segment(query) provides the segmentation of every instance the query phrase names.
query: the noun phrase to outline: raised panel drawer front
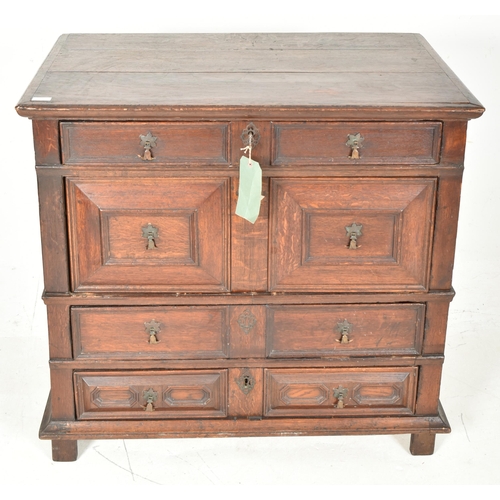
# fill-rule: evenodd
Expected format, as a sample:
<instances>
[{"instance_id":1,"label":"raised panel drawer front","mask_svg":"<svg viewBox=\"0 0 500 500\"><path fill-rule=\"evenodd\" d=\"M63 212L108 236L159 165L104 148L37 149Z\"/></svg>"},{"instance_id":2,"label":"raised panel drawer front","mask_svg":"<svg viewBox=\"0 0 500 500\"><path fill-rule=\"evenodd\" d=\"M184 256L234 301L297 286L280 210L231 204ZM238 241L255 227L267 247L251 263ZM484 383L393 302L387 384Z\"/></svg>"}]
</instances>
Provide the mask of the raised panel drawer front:
<instances>
[{"instance_id":1,"label":"raised panel drawer front","mask_svg":"<svg viewBox=\"0 0 500 500\"><path fill-rule=\"evenodd\" d=\"M227 413L227 370L201 370L196 371L124 372L76 372L74 376L76 400L77 419L141 419L225 417Z\"/></svg>"},{"instance_id":2,"label":"raised panel drawer front","mask_svg":"<svg viewBox=\"0 0 500 500\"><path fill-rule=\"evenodd\" d=\"M122 358L191 359L228 358L229 328L229 312L227 306L186 306L176 307L72 307L72 325L74 357Z\"/></svg>"},{"instance_id":3,"label":"raised panel drawer front","mask_svg":"<svg viewBox=\"0 0 500 500\"><path fill-rule=\"evenodd\" d=\"M415 355L420 353L423 333L425 306L420 304L356 305L267 306L267 356L275 358L326 357L336 356Z\"/></svg>"},{"instance_id":4,"label":"raised panel drawer front","mask_svg":"<svg viewBox=\"0 0 500 500\"><path fill-rule=\"evenodd\" d=\"M297 416L310 417L315 416L352 415L360 413L364 415L373 414L396 415L414 413L415 391L418 369L414 367L404 367L400 368L367 368L323 369L265 369L265 416Z\"/></svg>"},{"instance_id":5,"label":"raised panel drawer front","mask_svg":"<svg viewBox=\"0 0 500 500\"><path fill-rule=\"evenodd\" d=\"M350 291L427 291L434 212L436 179L376 179L304 179L271 179L270 235L270 289L280 291Z\"/></svg>"},{"instance_id":6,"label":"raised panel drawer front","mask_svg":"<svg viewBox=\"0 0 500 500\"><path fill-rule=\"evenodd\" d=\"M229 162L229 125L225 123L181 123L135 122L131 123L115 122L63 122L61 126L62 148L62 161L66 164L120 164L143 165L147 167L156 164L182 164L202 166L227 166Z\"/></svg>"},{"instance_id":7,"label":"raised panel drawer front","mask_svg":"<svg viewBox=\"0 0 500 500\"><path fill-rule=\"evenodd\" d=\"M72 284L74 290L169 291L226 291L228 287L228 180L216 178L206 179L159 179L113 178L112 182L108 179L70 179L67 183Z\"/></svg>"},{"instance_id":8,"label":"raised panel drawer front","mask_svg":"<svg viewBox=\"0 0 500 500\"><path fill-rule=\"evenodd\" d=\"M273 128L273 150L272 165L278 166L299 165L364 164L438 164L441 144L442 124L438 122L339 122L337 123L276 123Z\"/></svg>"}]
</instances>

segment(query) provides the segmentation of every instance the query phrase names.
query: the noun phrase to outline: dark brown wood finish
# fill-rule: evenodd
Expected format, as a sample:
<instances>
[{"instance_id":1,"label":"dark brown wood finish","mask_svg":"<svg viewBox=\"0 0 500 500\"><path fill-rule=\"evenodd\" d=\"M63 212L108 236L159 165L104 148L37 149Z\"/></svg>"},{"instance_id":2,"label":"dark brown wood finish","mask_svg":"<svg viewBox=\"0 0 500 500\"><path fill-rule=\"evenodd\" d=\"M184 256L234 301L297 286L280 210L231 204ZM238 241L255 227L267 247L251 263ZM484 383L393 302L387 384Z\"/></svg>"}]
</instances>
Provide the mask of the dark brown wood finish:
<instances>
[{"instance_id":1,"label":"dark brown wood finish","mask_svg":"<svg viewBox=\"0 0 500 500\"><path fill-rule=\"evenodd\" d=\"M39 435L44 439L52 439L55 443L80 439L106 439L111 434L116 438L140 438L217 437L252 436L291 436L314 435L353 435L376 434L405 434L413 432L412 436L451 432L449 424L441 408L436 416L374 416L369 418L355 416L328 418L304 418L298 417L293 419L279 418L237 418L219 419L215 422L209 419L186 419L164 421L155 419L146 419L139 421L104 420L99 423L83 420L73 422L67 421L59 421L52 419L49 410L50 398Z\"/></svg>"},{"instance_id":2,"label":"dark brown wood finish","mask_svg":"<svg viewBox=\"0 0 500 500\"><path fill-rule=\"evenodd\" d=\"M115 179L111 185L108 180L93 179L89 180L76 179L68 181L67 187L70 228L70 253L73 264L73 290L117 290L121 289L159 291L225 291L228 287L228 239L227 235L228 217L228 180L224 179L133 179ZM148 240L143 231L149 224L157 230L152 249L148 247Z\"/></svg>"},{"instance_id":3,"label":"dark brown wood finish","mask_svg":"<svg viewBox=\"0 0 500 500\"><path fill-rule=\"evenodd\" d=\"M75 372L75 387L77 419L143 419L221 417L227 416L227 370L207 371L199 370L197 371L161 372L152 373L129 371L121 373L117 372Z\"/></svg>"},{"instance_id":4,"label":"dark brown wood finish","mask_svg":"<svg viewBox=\"0 0 500 500\"><path fill-rule=\"evenodd\" d=\"M150 161L162 165L222 165L226 166L230 163L229 154L229 128L227 123L158 123L140 122L136 123L64 122L61 125L62 153L62 163L67 164L119 164L147 166ZM141 144L141 136L146 136L150 132L154 140L151 160L144 160L144 148Z\"/></svg>"},{"instance_id":5,"label":"dark brown wood finish","mask_svg":"<svg viewBox=\"0 0 500 500\"><path fill-rule=\"evenodd\" d=\"M206 358L227 358L229 354L229 311L227 306L193 307L185 307L93 308L72 307L72 324L74 357L153 358L193 359Z\"/></svg>"},{"instance_id":6,"label":"dark brown wood finish","mask_svg":"<svg viewBox=\"0 0 500 500\"><path fill-rule=\"evenodd\" d=\"M412 454L432 454L437 433L451 430L439 402L448 308L454 293L451 287L467 123L485 110L420 35L409 34L226 34L62 35L17 106L18 114L33 119L50 349L51 390L39 437L53 440L53 460L76 460L78 439L210 436L316 435L410 433ZM239 159L243 149L242 132L251 122L259 134L251 153L264 170L260 216L253 224L234 214L239 192ZM349 137L358 134L362 140L354 153Z\"/></svg>"},{"instance_id":7,"label":"dark brown wood finish","mask_svg":"<svg viewBox=\"0 0 500 500\"><path fill-rule=\"evenodd\" d=\"M67 238L68 238L65 198L64 177L51 168L42 170L42 167L38 167L37 173L39 200L40 226L45 289L52 292L68 292L70 288L70 274Z\"/></svg>"},{"instance_id":8,"label":"dark brown wood finish","mask_svg":"<svg viewBox=\"0 0 500 500\"><path fill-rule=\"evenodd\" d=\"M273 128L273 149L272 164L280 166L299 165L309 166L326 165L351 162L356 165L387 164L438 164L441 141L441 122L341 122L339 123L276 123ZM350 159L351 150L347 143L349 135L358 135L363 139L360 144L359 159Z\"/></svg>"},{"instance_id":9,"label":"dark brown wood finish","mask_svg":"<svg viewBox=\"0 0 500 500\"><path fill-rule=\"evenodd\" d=\"M231 192L231 290L235 292L243 292L247 291L258 292L263 292L267 290L268 286L267 272L268 262L269 207L269 182L267 178L263 179L262 194L264 198L261 203L259 219L253 224L235 214L236 205L238 197L239 180L233 177Z\"/></svg>"},{"instance_id":10,"label":"dark brown wood finish","mask_svg":"<svg viewBox=\"0 0 500 500\"><path fill-rule=\"evenodd\" d=\"M367 368L324 370L266 370L265 401L264 415L269 416L331 416L339 414L355 415L361 413L365 415L382 414L386 415L403 414L413 414L417 369L413 368Z\"/></svg>"},{"instance_id":11,"label":"dark brown wood finish","mask_svg":"<svg viewBox=\"0 0 500 500\"><path fill-rule=\"evenodd\" d=\"M366 290L375 291L426 290L428 286L429 243L432 239L431 233L433 222L435 183L434 179L346 179L339 178L331 180L297 179L272 180L272 202L270 210L272 248L270 258L270 289L284 291L307 291L320 289L324 291ZM361 228L355 250L350 247L350 238L347 229L354 224Z\"/></svg>"},{"instance_id":12,"label":"dark brown wood finish","mask_svg":"<svg viewBox=\"0 0 500 500\"><path fill-rule=\"evenodd\" d=\"M263 386L263 369L252 367L237 367L229 370L229 401L228 416L234 418L254 420L262 420L263 397L264 395L261 389ZM245 382L250 388L252 384L260 390L242 390L245 386Z\"/></svg>"},{"instance_id":13,"label":"dark brown wood finish","mask_svg":"<svg viewBox=\"0 0 500 500\"><path fill-rule=\"evenodd\" d=\"M412 434L410 444L410 452L414 455L433 455L435 443L436 435L437 434L433 433L426 432L424 433Z\"/></svg>"},{"instance_id":14,"label":"dark brown wood finish","mask_svg":"<svg viewBox=\"0 0 500 500\"><path fill-rule=\"evenodd\" d=\"M425 306L421 304L357 305L343 306L267 306L267 356L274 358L290 358L344 356L392 355L419 354L421 350Z\"/></svg>"},{"instance_id":15,"label":"dark brown wood finish","mask_svg":"<svg viewBox=\"0 0 500 500\"><path fill-rule=\"evenodd\" d=\"M36 165L58 165L61 163L59 141L59 122L56 120L33 120L32 124L33 128L33 132L35 152Z\"/></svg>"},{"instance_id":16,"label":"dark brown wood finish","mask_svg":"<svg viewBox=\"0 0 500 500\"><path fill-rule=\"evenodd\" d=\"M53 440L52 443L53 460L56 461L67 462L76 461L78 457L78 444L77 440Z\"/></svg>"},{"instance_id":17,"label":"dark brown wood finish","mask_svg":"<svg viewBox=\"0 0 500 500\"><path fill-rule=\"evenodd\" d=\"M230 307L230 334L231 338L230 345L230 359L242 358L244 359L251 358L263 358L265 354L266 322L266 310L265 306L258 306L239 305Z\"/></svg>"}]
</instances>

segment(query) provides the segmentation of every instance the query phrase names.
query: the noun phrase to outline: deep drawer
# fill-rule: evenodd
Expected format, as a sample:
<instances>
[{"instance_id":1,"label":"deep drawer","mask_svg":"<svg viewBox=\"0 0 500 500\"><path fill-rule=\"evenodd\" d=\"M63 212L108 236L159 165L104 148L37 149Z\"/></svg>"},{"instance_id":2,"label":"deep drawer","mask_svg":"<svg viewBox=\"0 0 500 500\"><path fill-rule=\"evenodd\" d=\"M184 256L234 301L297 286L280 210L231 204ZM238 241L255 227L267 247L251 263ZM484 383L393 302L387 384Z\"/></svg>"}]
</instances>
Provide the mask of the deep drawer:
<instances>
[{"instance_id":1,"label":"deep drawer","mask_svg":"<svg viewBox=\"0 0 500 500\"><path fill-rule=\"evenodd\" d=\"M149 291L190 291L203 292L226 291L228 286L228 184L226 178L114 178L112 182L108 179L84 179L76 178L67 180L67 186L72 284L73 290L84 291L94 290Z\"/></svg>"},{"instance_id":2,"label":"deep drawer","mask_svg":"<svg viewBox=\"0 0 500 500\"><path fill-rule=\"evenodd\" d=\"M355 356L392 355L415 355L420 353L423 333L425 306L421 304L355 305L336 306L268 306L267 321L267 356L274 358L309 357L323 357L343 355Z\"/></svg>"},{"instance_id":3,"label":"deep drawer","mask_svg":"<svg viewBox=\"0 0 500 500\"><path fill-rule=\"evenodd\" d=\"M439 164L441 142L442 126L441 122L337 122L335 123L276 123L273 127L272 165L281 166L306 165L357 164Z\"/></svg>"},{"instance_id":4,"label":"deep drawer","mask_svg":"<svg viewBox=\"0 0 500 500\"><path fill-rule=\"evenodd\" d=\"M227 166L229 162L229 123L181 123L135 122L131 123L115 122L63 122L61 126L62 148L62 161L66 164L124 164L150 166L156 164L215 166Z\"/></svg>"},{"instance_id":5,"label":"deep drawer","mask_svg":"<svg viewBox=\"0 0 500 500\"><path fill-rule=\"evenodd\" d=\"M265 416L302 416L306 417L319 416L366 414L380 414L389 415L410 414L414 413L415 393L418 369L414 367L404 367L400 368L367 368L323 369L265 369Z\"/></svg>"},{"instance_id":6,"label":"deep drawer","mask_svg":"<svg viewBox=\"0 0 500 500\"><path fill-rule=\"evenodd\" d=\"M272 240L270 251L270 289L282 291L363 291L427 291L434 214L436 180L424 178L399 178L319 179L302 178L298 179L271 179L270 212L270 233Z\"/></svg>"},{"instance_id":7,"label":"deep drawer","mask_svg":"<svg viewBox=\"0 0 500 500\"><path fill-rule=\"evenodd\" d=\"M141 419L225 417L227 413L227 370L202 370L196 371L126 372L75 372L74 377L77 419Z\"/></svg>"},{"instance_id":8,"label":"deep drawer","mask_svg":"<svg viewBox=\"0 0 500 500\"><path fill-rule=\"evenodd\" d=\"M228 307L222 306L198 307L79 307L71 308L74 358L89 357L119 358L191 359L228 358L230 325Z\"/></svg>"}]
</instances>

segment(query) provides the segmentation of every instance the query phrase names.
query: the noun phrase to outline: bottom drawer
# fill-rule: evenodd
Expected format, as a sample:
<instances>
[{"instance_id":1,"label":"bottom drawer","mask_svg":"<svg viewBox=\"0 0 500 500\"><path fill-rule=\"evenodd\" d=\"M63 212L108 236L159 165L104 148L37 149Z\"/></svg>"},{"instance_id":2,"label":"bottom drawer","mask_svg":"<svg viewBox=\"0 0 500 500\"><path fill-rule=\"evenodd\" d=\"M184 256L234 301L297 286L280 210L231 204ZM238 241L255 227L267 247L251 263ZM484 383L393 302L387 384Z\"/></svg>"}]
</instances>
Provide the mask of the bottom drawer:
<instances>
[{"instance_id":1,"label":"bottom drawer","mask_svg":"<svg viewBox=\"0 0 500 500\"><path fill-rule=\"evenodd\" d=\"M115 372L75 372L74 377L77 415L77 419L121 419L204 418L225 417L227 413L227 370L201 370L195 371Z\"/></svg>"},{"instance_id":2,"label":"bottom drawer","mask_svg":"<svg viewBox=\"0 0 500 500\"><path fill-rule=\"evenodd\" d=\"M361 368L329 369L265 369L265 397L264 412L265 416L305 416L303 417L358 414L380 414L389 415L410 414L414 412L416 386L418 369L414 367L404 367L400 368Z\"/></svg>"}]
</instances>

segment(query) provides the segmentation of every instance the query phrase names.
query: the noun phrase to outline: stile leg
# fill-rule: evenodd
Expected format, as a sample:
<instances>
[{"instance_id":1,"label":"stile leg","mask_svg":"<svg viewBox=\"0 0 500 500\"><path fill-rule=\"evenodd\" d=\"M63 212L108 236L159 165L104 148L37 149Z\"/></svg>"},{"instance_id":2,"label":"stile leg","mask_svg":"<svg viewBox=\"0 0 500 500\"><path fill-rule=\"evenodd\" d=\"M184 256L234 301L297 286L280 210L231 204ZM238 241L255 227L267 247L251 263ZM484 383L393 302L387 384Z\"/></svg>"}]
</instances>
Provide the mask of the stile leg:
<instances>
[{"instance_id":1,"label":"stile leg","mask_svg":"<svg viewBox=\"0 0 500 500\"><path fill-rule=\"evenodd\" d=\"M432 455L434 452L436 433L417 433L411 435L410 447L410 451L412 455Z\"/></svg>"},{"instance_id":2,"label":"stile leg","mask_svg":"<svg viewBox=\"0 0 500 500\"><path fill-rule=\"evenodd\" d=\"M76 461L78 456L78 440L52 440L52 460L60 462L65 462Z\"/></svg>"}]
</instances>

